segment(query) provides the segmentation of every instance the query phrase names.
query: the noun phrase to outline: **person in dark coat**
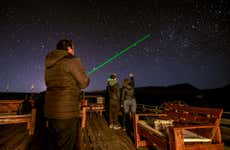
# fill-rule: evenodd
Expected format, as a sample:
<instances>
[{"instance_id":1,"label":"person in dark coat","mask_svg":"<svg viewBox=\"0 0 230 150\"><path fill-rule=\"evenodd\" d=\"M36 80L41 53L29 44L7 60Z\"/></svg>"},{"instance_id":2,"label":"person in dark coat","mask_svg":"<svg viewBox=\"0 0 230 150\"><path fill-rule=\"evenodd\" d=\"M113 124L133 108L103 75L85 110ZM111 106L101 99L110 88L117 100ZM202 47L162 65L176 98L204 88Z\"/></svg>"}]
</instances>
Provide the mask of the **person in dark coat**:
<instances>
[{"instance_id":1,"label":"person in dark coat","mask_svg":"<svg viewBox=\"0 0 230 150\"><path fill-rule=\"evenodd\" d=\"M118 118L120 109L120 90L119 85L118 83L116 74L112 74L108 80L107 91L108 89L109 103L109 127L114 129L117 130L121 128L121 126L120 126Z\"/></svg>"},{"instance_id":2,"label":"person in dark coat","mask_svg":"<svg viewBox=\"0 0 230 150\"><path fill-rule=\"evenodd\" d=\"M56 49L48 53L45 60L45 81L47 89L46 92L45 99L44 114L48 121L48 130L51 136L54 145L52 149L59 150L67 150L80 149L80 112L80 99L81 89L86 88L89 84L90 80L85 71L83 67L79 58L75 57L74 47L73 42L69 40L64 39L57 42Z\"/></svg>"},{"instance_id":3,"label":"person in dark coat","mask_svg":"<svg viewBox=\"0 0 230 150\"><path fill-rule=\"evenodd\" d=\"M135 89L135 85L133 73L132 75L130 72L129 77L130 78L125 78L123 81L122 89L121 100L121 104L123 107L124 112L123 117L123 130L126 130L126 120L128 117L131 120L129 124L132 124L132 117L130 118L130 112L131 114L132 115L136 113L136 106Z\"/></svg>"}]
</instances>

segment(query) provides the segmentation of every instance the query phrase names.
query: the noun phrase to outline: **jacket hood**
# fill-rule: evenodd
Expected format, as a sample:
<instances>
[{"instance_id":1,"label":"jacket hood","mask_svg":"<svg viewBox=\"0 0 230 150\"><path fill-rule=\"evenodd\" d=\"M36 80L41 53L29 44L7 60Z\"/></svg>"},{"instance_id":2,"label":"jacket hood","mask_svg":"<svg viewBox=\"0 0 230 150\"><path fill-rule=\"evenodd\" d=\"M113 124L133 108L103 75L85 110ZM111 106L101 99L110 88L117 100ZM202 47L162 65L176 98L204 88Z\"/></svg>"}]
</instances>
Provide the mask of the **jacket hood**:
<instances>
[{"instance_id":1,"label":"jacket hood","mask_svg":"<svg viewBox=\"0 0 230 150\"><path fill-rule=\"evenodd\" d=\"M54 65L63 58L68 55L70 55L67 51L61 50L55 50L51 51L51 52L47 54L45 64L46 68L51 67Z\"/></svg>"}]
</instances>

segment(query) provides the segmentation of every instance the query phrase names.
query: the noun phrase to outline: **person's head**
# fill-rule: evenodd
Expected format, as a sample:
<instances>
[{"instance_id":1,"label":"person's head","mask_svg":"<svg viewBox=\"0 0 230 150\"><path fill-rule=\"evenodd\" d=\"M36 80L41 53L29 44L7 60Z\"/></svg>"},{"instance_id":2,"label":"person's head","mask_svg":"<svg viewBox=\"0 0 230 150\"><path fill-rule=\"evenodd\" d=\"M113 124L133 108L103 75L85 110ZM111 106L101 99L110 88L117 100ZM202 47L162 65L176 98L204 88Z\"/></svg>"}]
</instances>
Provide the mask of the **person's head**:
<instances>
[{"instance_id":1,"label":"person's head","mask_svg":"<svg viewBox=\"0 0 230 150\"><path fill-rule=\"evenodd\" d=\"M113 74L111 74L107 81L117 80L117 76L114 72Z\"/></svg>"},{"instance_id":2,"label":"person's head","mask_svg":"<svg viewBox=\"0 0 230 150\"><path fill-rule=\"evenodd\" d=\"M129 79L127 78L126 77L123 81L123 86L126 87L129 85Z\"/></svg>"},{"instance_id":3,"label":"person's head","mask_svg":"<svg viewBox=\"0 0 230 150\"><path fill-rule=\"evenodd\" d=\"M73 55L74 55L75 51L74 53L74 48L73 44L71 40L63 39L61 40L57 43L56 48L58 50L64 50Z\"/></svg>"},{"instance_id":4,"label":"person's head","mask_svg":"<svg viewBox=\"0 0 230 150\"><path fill-rule=\"evenodd\" d=\"M109 79L108 80L108 85L112 86L116 84L117 83L118 83L117 79L117 75L114 73L112 74L111 74Z\"/></svg>"},{"instance_id":5,"label":"person's head","mask_svg":"<svg viewBox=\"0 0 230 150\"><path fill-rule=\"evenodd\" d=\"M130 78L134 77L134 75L135 74L131 73L129 75Z\"/></svg>"},{"instance_id":6,"label":"person's head","mask_svg":"<svg viewBox=\"0 0 230 150\"><path fill-rule=\"evenodd\" d=\"M116 79L117 77L118 76L114 73L112 74L111 74L110 78L112 79Z\"/></svg>"}]
</instances>

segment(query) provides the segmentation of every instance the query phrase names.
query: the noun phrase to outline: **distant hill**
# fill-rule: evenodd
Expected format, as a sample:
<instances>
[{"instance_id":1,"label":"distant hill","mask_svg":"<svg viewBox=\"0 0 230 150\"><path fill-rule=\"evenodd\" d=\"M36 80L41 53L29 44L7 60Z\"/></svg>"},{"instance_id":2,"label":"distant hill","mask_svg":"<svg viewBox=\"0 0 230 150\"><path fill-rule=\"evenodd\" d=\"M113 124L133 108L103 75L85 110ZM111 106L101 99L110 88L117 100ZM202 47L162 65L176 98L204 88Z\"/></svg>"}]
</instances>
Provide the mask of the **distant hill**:
<instances>
[{"instance_id":1,"label":"distant hill","mask_svg":"<svg viewBox=\"0 0 230 150\"><path fill-rule=\"evenodd\" d=\"M159 105L165 102L179 100L183 101L188 104L191 105L199 106L216 107L223 107L228 110L230 110L230 106L227 104L229 99L230 99L230 84L219 88L213 89L207 89L201 90L187 83L183 83L183 84L172 85L168 86L159 86L139 87L135 88L137 103L152 105ZM0 92L0 99L23 99L31 95L31 93L21 93L13 92L15 93L5 92ZM85 95L100 95L105 96L107 91L103 90L99 90L101 91L97 91L85 92ZM44 99L44 95L45 91L44 92L38 93L34 93L35 99Z\"/></svg>"},{"instance_id":2,"label":"distant hill","mask_svg":"<svg viewBox=\"0 0 230 150\"><path fill-rule=\"evenodd\" d=\"M136 89L136 96L139 103L155 104L158 105L168 101L180 100L189 102L190 99L194 99L194 97L200 93L200 90L195 87L191 85L186 83L187 84L180 84L162 87L147 87L141 88L143 87L137 88Z\"/></svg>"},{"instance_id":3,"label":"distant hill","mask_svg":"<svg viewBox=\"0 0 230 150\"><path fill-rule=\"evenodd\" d=\"M229 106L228 102L230 98L230 85L227 85L219 88L213 89L205 89L201 91L201 100L207 103L206 104L206 105L210 105L214 107L222 107L230 111L230 104Z\"/></svg>"},{"instance_id":4,"label":"distant hill","mask_svg":"<svg viewBox=\"0 0 230 150\"><path fill-rule=\"evenodd\" d=\"M0 100L2 100L6 99L10 100L13 99L11 100L16 99L24 99L28 98L33 95L33 97L37 97L41 94L39 93L35 93L23 92L25 93L21 92L0 92Z\"/></svg>"},{"instance_id":5,"label":"distant hill","mask_svg":"<svg viewBox=\"0 0 230 150\"><path fill-rule=\"evenodd\" d=\"M230 108L228 108L227 101L230 97L228 93L230 93L230 84L220 88L213 89L209 89L201 90L187 83L182 83L184 84L179 84L167 86L159 86L139 87L135 88L136 97L138 103L152 105L159 105L165 102L179 100L183 101L188 104L191 105L199 106L216 107L225 107L225 108L230 110ZM85 93L88 94L97 95L101 95L105 96L105 90L100 90L102 91L96 91Z\"/></svg>"}]
</instances>

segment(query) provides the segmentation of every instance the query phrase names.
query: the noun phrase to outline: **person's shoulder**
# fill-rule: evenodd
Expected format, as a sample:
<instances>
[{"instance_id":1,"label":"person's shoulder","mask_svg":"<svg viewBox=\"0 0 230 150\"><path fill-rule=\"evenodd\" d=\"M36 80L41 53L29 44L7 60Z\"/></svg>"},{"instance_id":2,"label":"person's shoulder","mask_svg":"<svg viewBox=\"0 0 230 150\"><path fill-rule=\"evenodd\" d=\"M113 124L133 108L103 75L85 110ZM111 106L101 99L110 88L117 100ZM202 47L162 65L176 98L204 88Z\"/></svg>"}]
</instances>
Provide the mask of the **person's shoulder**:
<instances>
[{"instance_id":1,"label":"person's shoulder","mask_svg":"<svg viewBox=\"0 0 230 150\"><path fill-rule=\"evenodd\" d=\"M65 55L64 58L69 59L74 59L76 57L70 54L67 55Z\"/></svg>"},{"instance_id":2,"label":"person's shoulder","mask_svg":"<svg viewBox=\"0 0 230 150\"><path fill-rule=\"evenodd\" d=\"M80 58L78 58L72 55L69 55L65 56L66 61L68 61L72 63L79 63L81 61Z\"/></svg>"}]
</instances>

